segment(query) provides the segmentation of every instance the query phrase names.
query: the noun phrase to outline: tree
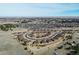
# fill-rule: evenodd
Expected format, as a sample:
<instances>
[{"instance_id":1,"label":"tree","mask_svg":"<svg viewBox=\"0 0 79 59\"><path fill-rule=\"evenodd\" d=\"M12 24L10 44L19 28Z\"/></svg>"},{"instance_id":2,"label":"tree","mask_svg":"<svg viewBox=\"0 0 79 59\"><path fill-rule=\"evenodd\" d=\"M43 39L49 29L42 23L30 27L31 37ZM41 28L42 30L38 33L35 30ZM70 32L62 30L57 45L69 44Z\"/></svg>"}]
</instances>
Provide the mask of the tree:
<instances>
[{"instance_id":1,"label":"tree","mask_svg":"<svg viewBox=\"0 0 79 59\"><path fill-rule=\"evenodd\" d=\"M11 30L12 32L13 28L16 28L16 25L14 24L2 24L1 26L0 24L0 29L4 31L6 31Z\"/></svg>"},{"instance_id":2,"label":"tree","mask_svg":"<svg viewBox=\"0 0 79 59\"><path fill-rule=\"evenodd\" d=\"M68 53L66 54L73 55L79 55L79 43L74 46L71 46L71 51Z\"/></svg>"}]
</instances>

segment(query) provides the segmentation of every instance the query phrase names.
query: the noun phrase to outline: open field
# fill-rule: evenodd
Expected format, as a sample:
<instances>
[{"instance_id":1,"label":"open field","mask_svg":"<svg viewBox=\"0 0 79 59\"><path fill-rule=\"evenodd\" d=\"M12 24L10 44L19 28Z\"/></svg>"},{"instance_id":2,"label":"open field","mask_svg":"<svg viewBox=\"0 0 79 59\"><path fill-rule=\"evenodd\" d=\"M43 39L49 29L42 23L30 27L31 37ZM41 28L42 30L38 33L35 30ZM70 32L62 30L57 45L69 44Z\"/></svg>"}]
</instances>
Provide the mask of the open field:
<instances>
[{"instance_id":1,"label":"open field","mask_svg":"<svg viewBox=\"0 0 79 59\"><path fill-rule=\"evenodd\" d=\"M12 34L11 33L13 32L9 31L5 32L4 31L0 31L0 55L7 55L5 54L14 55L23 55L28 54L27 51L24 51L23 46L18 43L15 39L12 38L14 38Z\"/></svg>"}]
</instances>

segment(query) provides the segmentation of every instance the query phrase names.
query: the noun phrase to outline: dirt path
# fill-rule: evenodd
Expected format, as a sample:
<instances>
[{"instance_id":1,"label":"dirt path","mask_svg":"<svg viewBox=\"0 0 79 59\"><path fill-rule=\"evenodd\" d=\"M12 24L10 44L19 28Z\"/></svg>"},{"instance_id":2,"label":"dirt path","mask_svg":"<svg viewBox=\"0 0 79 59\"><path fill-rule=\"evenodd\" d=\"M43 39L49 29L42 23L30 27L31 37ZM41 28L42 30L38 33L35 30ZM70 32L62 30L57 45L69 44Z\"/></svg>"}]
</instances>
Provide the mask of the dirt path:
<instances>
[{"instance_id":1,"label":"dirt path","mask_svg":"<svg viewBox=\"0 0 79 59\"><path fill-rule=\"evenodd\" d=\"M39 49L38 49L35 47L30 47L29 45L29 50L30 50L36 55L42 55L51 54L51 53L55 47L57 47L61 42L62 44L63 40L62 38L59 38L57 41L51 44L46 46L47 47L43 47Z\"/></svg>"}]
</instances>

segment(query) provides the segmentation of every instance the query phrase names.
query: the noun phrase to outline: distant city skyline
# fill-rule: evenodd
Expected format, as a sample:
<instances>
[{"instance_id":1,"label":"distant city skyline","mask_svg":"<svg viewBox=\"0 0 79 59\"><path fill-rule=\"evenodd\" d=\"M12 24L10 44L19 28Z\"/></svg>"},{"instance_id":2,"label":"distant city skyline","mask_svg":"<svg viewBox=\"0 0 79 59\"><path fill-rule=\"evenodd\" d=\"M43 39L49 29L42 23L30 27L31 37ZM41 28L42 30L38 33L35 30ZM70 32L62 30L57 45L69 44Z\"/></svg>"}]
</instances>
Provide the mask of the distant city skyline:
<instances>
[{"instance_id":1,"label":"distant city skyline","mask_svg":"<svg viewBox=\"0 0 79 59\"><path fill-rule=\"evenodd\" d=\"M6 16L11 17L29 17L27 16L35 17L48 16L46 17L53 16L79 16L79 4L77 3L0 3L0 17L8 17Z\"/></svg>"}]
</instances>

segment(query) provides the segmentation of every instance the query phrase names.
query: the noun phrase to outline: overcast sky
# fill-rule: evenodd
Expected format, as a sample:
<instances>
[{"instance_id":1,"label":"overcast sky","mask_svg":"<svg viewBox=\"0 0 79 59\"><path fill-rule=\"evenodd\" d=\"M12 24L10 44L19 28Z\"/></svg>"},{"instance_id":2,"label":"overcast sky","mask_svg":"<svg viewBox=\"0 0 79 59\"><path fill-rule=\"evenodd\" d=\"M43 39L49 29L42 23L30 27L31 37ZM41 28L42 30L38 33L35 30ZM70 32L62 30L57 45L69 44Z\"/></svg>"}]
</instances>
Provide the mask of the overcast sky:
<instances>
[{"instance_id":1,"label":"overcast sky","mask_svg":"<svg viewBox=\"0 0 79 59\"><path fill-rule=\"evenodd\" d=\"M54 3L50 4L52 3L46 4L48 3L41 4L37 4L29 3L31 4L27 3L29 4L25 3L24 3L10 4L12 3L8 4L0 4L0 16L5 16L3 17L8 16L15 16L13 17L18 16L79 16L79 4L75 3L77 4L70 3L68 4L64 3L66 4L61 4L57 3L57 4Z\"/></svg>"}]
</instances>

